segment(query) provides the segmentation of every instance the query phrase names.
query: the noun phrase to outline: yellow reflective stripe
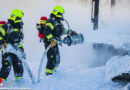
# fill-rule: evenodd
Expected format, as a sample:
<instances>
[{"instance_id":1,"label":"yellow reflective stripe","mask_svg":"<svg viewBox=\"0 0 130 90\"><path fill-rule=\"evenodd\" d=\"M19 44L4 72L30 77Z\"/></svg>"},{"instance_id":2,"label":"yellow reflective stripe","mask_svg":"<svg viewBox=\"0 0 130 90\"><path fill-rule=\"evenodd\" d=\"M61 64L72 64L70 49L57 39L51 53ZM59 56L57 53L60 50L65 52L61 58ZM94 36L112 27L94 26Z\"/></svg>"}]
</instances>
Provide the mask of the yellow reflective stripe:
<instances>
[{"instance_id":1,"label":"yellow reflective stripe","mask_svg":"<svg viewBox=\"0 0 130 90\"><path fill-rule=\"evenodd\" d=\"M46 22L46 20L40 20L41 25L42 24L45 24Z\"/></svg>"},{"instance_id":2,"label":"yellow reflective stripe","mask_svg":"<svg viewBox=\"0 0 130 90\"><path fill-rule=\"evenodd\" d=\"M48 71L52 71L54 70L48 69L45 70Z\"/></svg>"},{"instance_id":3,"label":"yellow reflective stripe","mask_svg":"<svg viewBox=\"0 0 130 90\"><path fill-rule=\"evenodd\" d=\"M2 78L2 80L7 80L3 78Z\"/></svg>"},{"instance_id":4,"label":"yellow reflective stripe","mask_svg":"<svg viewBox=\"0 0 130 90\"><path fill-rule=\"evenodd\" d=\"M0 24L0 26L3 26L3 24Z\"/></svg>"},{"instance_id":5,"label":"yellow reflective stripe","mask_svg":"<svg viewBox=\"0 0 130 90\"><path fill-rule=\"evenodd\" d=\"M53 31L54 27L52 24L53 23L47 23L46 26L49 26Z\"/></svg>"},{"instance_id":6,"label":"yellow reflective stripe","mask_svg":"<svg viewBox=\"0 0 130 90\"><path fill-rule=\"evenodd\" d=\"M1 40L4 38L0 37L0 41Z\"/></svg>"},{"instance_id":7,"label":"yellow reflective stripe","mask_svg":"<svg viewBox=\"0 0 130 90\"><path fill-rule=\"evenodd\" d=\"M18 79L22 77L20 77L15 77L15 79Z\"/></svg>"},{"instance_id":8,"label":"yellow reflective stripe","mask_svg":"<svg viewBox=\"0 0 130 90\"><path fill-rule=\"evenodd\" d=\"M23 45L19 45L18 47L23 47Z\"/></svg>"},{"instance_id":9,"label":"yellow reflective stripe","mask_svg":"<svg viewBox=\"0 0 130 90\"><path fill-rule=\"evenodd\" d=\"M49 39L53 37L51 33L50 35L47 36L47 39Z\"/></svg>"},{"instance_id":10,"label":"yellow reflective stripe","mask_svg":"<svg viewBox=\"0 0 130 90\"><path fill-rule=\"evenodd\" d=\"M14 23L18 23L22 21L23 20L17 20L15 21L14 19Z\"/></svg>"},{"instance_id":11,"label":"yellow reflective stripe","mask_svg":"<svg viewBox=\"0 0 130 90\"><path fill-rule=\"evenodd\" d=\"M0 28L0 33L1 31L4 37L6 33L5 31L1 26Z\"/></svg>"},{"instance_id":12,"label":"yellow reflective stripe","mask_svg":"<svg viewBox=\"0 0 130 90\"><path fill-rule=\"evenodd\" d=\"M18 46L19 47L23 47L23 43L19 43Z\"/></svg>"},{"instance_id":13,"label":"yellow reflective stripe","mask_svg":"<svg viewBox=\"0 0 130 90\"><path fill-rule=\"evenodd\" d=\"M53 73L53 70L47 69L44 71L48 73Z\"/></svg>"},{"instance_id":14,"label":"yellow reflective stripe","mask_svg":"<svg viewBox=\"0 0 130 90\"><path fill-rule=\"evenodd\" d=\"M16 30L16 32L20 30L18 29L14 29L15 32Z\"/></svg>"},{"instance_id":15,"label":"yellow reflective stripe","mask_svg":"<svg viewBox=\"0 0 130 90\"><path fill-rule=\"evenodd\" d=\"M62 17L62 15L56 15L56 17Z\"/></svg>"}]
</instances>

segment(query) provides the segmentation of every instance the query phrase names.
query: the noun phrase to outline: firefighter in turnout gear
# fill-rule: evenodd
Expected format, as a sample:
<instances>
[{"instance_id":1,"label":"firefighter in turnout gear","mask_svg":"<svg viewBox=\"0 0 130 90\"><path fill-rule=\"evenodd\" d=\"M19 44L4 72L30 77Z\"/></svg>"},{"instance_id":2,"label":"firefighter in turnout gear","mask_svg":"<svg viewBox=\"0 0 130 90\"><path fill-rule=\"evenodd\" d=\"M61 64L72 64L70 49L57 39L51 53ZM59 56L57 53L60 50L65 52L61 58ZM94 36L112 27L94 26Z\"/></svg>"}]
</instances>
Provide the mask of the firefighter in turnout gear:
<instances>
[{"instance_id":1,"label":"firefighter in turnout gear","mask_svg":"<svg viewBox=\"0 0 130 90\"><path fill-rule=\"evenodd\" d=\"M0 44L1 54L3 54L3 48L1 47L5 46L6 48L5 38L6 40L6 32L4 28L7 28L4 26L6 23L6 21L0 21Z\"/></svg>"},{"instance_id":2,"label":"firefighter in turnout gear","mask_svg":"<svg viewBox=\"0 0 130 90\"><path fill-rule=\"evenodd\" d=\"M50 18L48 18L45 29L44 33L45 37L44 36L45 48L47 48L51 43L51 48L48 50L47 55L47 63L45 73L47 75L51 75L53 74L53 70L54 72L60 63L60 55L59 51L58 44L57 42L61 40L61 36L65 34L68 35L69 33L74 34L76 34L76 32L71 30L67 30L65 29L63 23L62 25L62 21L64 21L63 14L64 14L64 10L63 7L59 6L55 6L53 9L51 15L50 13Z\"/></svg>"},{"instance_id":3,"label":"firefighter in turnout gear","mask_svg":"<svg viewBox=\"0 0 130 90\"><path fill-rule=\"evenodd\" d=\"M40 42L43 41L44 43L44 37L45 27L47 19L47 17L43 16L40 18L40 24L38 23L37 22L36 27L38 31L38 37L40 38Z\"/></svg>"},{"instance_id":4,"label":"firefighter in turnout gear","mask_svg":"<svg viewBox=\"0 0 130 90\"><path fill-rule=\"evenodd\" d=\"M23 75L23 66L21 61L18 55L17 55L11 51L10 46L9 48L10 44L13 48L14 49L18 51L21 51L21 53L25 59L25 55L24 50L22 43L23 37L22 27L23 29L23 23L22 18L24 15L22 11L18 9L14 9L10 14L10 18L9 18L7 23L0 27L0 45L1 45L5 46L2 48L4 48L2 58L2 66L0 71L0 75L1 87L2 85L2 81L6 80L11 70L11 64L13 67L15 78L17 80L19 80Z\"/></svg>"}]
</instances>

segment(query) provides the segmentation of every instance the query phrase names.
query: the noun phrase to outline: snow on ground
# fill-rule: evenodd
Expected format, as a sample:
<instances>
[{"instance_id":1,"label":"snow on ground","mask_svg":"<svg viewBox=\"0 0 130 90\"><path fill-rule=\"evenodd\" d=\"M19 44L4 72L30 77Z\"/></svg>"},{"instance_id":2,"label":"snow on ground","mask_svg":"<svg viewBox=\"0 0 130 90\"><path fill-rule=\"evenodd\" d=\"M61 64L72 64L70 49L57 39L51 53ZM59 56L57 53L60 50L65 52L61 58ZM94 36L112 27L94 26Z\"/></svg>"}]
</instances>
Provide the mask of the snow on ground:
<instances>
[{"instance_id":1,"label":"snow on ground","mask_svg":"<svg viewBox=\"0 0 130 90\"><path fill-rule=\"evenodd\" d=\"M73 68L69 70L64 68L64 69L61 70L63 71L58 70L53 76L45 77L40 84L35 85L37 86L32 87L33 89L31 90L34 90L39 87L42 87L38 90L41 90L45 88L48 90L69 90L67 89L72 90L120 90L123 88L121 87L116 84L111 84L110 82L106 82L105 77L104 67L90 69L84 68L79 68L73 67Z\"/></svg>"},{"instance_id":2,"label":"snow on ground","mask_svg":"<svg viewBox=\"0 0 130 90\"><path fill-rule=\"evenodd\" d=\"M107 62L106 67L106 71L105 72L106 76L106 80L109 81L116 76L121 75L123 73L128 73L130 70L130 56L129 56L125 55L127 56L117 57L119 56L113 57Z\"/></svg>"},{"instance_id":3,"label":"snow on ground","mask_svg":"<svg viewBox=\"0 0 130 90\"><path fill-rule=\"evenodd\" d=\"M1 1L0 5L1 9L0 10L1 14L0 16L0 20L4 20L8 19L10 11L13 9L18 8L22 10L23 10L25 15L23 19L25 23L24 24L24 32L25 36L24 43L25 50L27 54L27 61L29 65L35 76L36 77L37 75L38 67L42 54L44 51L44 46L41 42L40 44L37 35L37 31L35 27L35 24L40 22L39 21L40 17L44 15L49 17L49 13L50 14L52 9L55 5L59 4L63 6L65 10L65 17L70 24L71 28L72 29L79 33L83 33L85 40L84 44L70 47L64 45L60 47L61 57L61 63L57 70L57 71L53 76L45 77L44 72L46 61L46 59L44 63L43 70L41 77L42 78L41 83L39 83L35 85L31 84L31 80L29 80L29 76L27 74L26 69L24 75L25 79L25 83L20 85L11 81L14 81L13 75L12 71L7 82L7 88L17 87L18 88L30 88L33 90L44 90L42 89L49 90L103 90L122 90L123 88L117 84L115 84L110 81L106 82L105 71L106 67L105 66L96 68L87 68L92 65L93 62L98 61L98 57L97 59L92 59L95 58L95 54L93 49L92 46L93 43L101 43L110 44L115 46L115 48L121 48L123 47L127 49L130 49L129 42L130 44L129 38L130 30L129 32L130 26L130 10L129 12L130 7L121 5L117 5L115 8L111 9L109 4L108 6L107 2L108 0L105 1L101 0L100 12L99 21L99 30L94 31L92 30L91 17L91 10L90 6L92 6L85 3L83 4L80 2L77 3L78 0L74 1L73 0L61 1L56 0L56 2L52 0L51 1L41 0L24 0L20 1L16 0L0 0ZM98 63L102 63L99 59ZM67 29L67 25L65 24L65 25Z\"/></svg>"}]
</instances>

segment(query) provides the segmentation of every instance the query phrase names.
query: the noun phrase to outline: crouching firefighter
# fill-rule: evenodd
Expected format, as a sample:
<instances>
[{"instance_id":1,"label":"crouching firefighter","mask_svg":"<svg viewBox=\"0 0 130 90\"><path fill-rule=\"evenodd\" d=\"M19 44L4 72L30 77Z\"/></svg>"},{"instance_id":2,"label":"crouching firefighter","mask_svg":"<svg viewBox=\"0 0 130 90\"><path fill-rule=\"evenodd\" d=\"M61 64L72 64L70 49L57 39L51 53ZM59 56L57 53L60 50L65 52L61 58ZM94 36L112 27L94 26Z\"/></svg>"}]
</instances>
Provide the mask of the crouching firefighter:
<instances>
[{"instance_id":1,"label":"crouching firefighter","mask_svg":"<svg viewBox=\"0 0 130 90\"><path fill-rule=\"evenodd\" d=\"M2 66L0 70L0 83L2 87L3 83L7 78L11 70L11 64L13 67L15 78L16 80L20 80L22 78L23 74L23 66L21 61L19 57L15 51L14 53L14 49L16 51L20 51L24 58L25 58L25 56L24 49L22 44L23 36L22 27L23 29L23 23L22 18L24 15L22 11L18 9L14 9L10 14L10 18L9 18L7 23L0 27L0 45L3 45L4 47L2 58Z\"/></svg>"},{"instance_id":2,"label":"crouching firefighter","mask_svg":"<svg viewBox=\"0 0 130 90\"><path fill-rule=\"evenodd\" d=\"M62 21L64 21L63 14L64 14L64 10L63 7L59 6L55 6L53 9L51 14L46 23L45 31L44 32L44 37L45 35L44 40L45 48L47 48L50 44L51 46L51 47L47 52L47 63L45 73L47 75L52 75L53 73L53 71L55 71L59 65L60 63L60 55L58 45L58 41L62 40L61 39L61 36L65 34L66 35L71 34L76 35L77 33L75 31L71 30L67 30L65 29L63 23L62 25Z\"/></svg>"}]
</instances>

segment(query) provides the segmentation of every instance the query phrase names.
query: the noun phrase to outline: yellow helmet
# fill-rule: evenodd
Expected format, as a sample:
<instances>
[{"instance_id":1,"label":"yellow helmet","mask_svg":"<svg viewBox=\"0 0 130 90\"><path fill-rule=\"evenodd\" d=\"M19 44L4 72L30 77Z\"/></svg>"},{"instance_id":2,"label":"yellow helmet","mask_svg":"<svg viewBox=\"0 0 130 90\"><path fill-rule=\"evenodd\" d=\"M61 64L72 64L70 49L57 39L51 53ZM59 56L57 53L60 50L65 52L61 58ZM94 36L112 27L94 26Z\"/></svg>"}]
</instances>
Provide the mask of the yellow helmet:
<instances>
[{"instance_id":1,"label":"yellow helmet","mask_svg":"<svg viewBox=\"0 0 130 90\"><path fill-rule=\"evenodd\" d=\"M63 7L59 6L55 6L52 11L52 12L56 17L61 18L64 12L64 11Z\"/></svg>"},{"instance_id":2,"label":"yellow helmet","mask_svg":"<svg viewBox=\"0 0 130 90\"><path fill-rule=\"evenodd\" d=\"M10 19L14 21L14 23L18 23L22 21L21 19L24 15L24 14L21 10L17 9L15 9L11 11L10 15Z\"/></svg>"}]
</instances>

